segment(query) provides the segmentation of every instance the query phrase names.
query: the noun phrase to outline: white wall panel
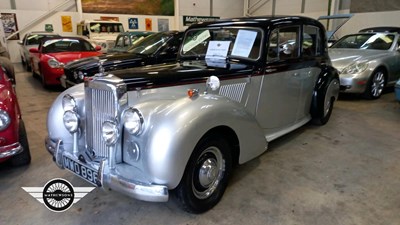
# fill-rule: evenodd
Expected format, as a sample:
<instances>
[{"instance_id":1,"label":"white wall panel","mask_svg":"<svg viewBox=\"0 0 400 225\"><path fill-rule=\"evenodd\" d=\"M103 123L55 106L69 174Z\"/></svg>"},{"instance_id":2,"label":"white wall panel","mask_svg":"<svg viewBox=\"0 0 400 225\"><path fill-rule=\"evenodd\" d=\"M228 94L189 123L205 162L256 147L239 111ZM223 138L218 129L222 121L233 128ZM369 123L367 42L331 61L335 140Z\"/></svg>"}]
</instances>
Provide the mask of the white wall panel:
<instances>
[{"instance_id":1,"label":"white wall panel","mask_svg":"<svg viewBox=\"0 0 400 225\"><path fill-rule=\"evenodd\" d=\"M277 0L276 3L275 15L290 15L298 13L301 13L301 0L294 1L292 0Z\"/></svg>"}]
</instances>

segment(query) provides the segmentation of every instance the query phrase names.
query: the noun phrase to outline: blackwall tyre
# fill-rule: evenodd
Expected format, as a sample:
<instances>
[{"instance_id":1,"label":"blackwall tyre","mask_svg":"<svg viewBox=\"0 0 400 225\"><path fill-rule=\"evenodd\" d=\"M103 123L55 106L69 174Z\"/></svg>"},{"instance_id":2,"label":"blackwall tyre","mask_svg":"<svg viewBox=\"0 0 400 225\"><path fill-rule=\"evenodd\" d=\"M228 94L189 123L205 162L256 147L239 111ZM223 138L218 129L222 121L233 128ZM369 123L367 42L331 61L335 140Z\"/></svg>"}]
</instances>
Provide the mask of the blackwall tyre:
<instances>
[{"instance_id":1,"label":"blackwall tyre","mask_svg":"<svg viewBox=\"0 0 400 225\"><path fill-rule=\"evenodd\" d=\"M176 198L180 207L184 210L191 213L202 213L214 207L221 199L227 186L232 169L231 148L226 140L218 137L205 137L197 145L188 162L182 179L175 191Z\"/></svg>"},{"instance_id":2,"label":"blackwall tyre","mask_svg":"<svg viewBox=\"0 0 400 225\"><path fill-rule=\"evenodd\" d=\"M10 159L10 162L12 166L20 166L29 164L31 162L31 158L28 140L27 135L25 128L24 123L21 119L20 121L19 130L19 141L23 148L23 151L20 153L14 156Z\"/></svg>"},{"instance_id":3,"label":"blackwall tyre","mask_svg":"<svg viewBox=\"0 0 400 225\"><path fill-rule=\"evenodd\" d=\"M329 83L329 84L324 90L321 97L317 99L317 103L316 112L312 112L312 123L316 125L322 125L326 124L329 120L331 116L332 113L335 100L335 97L331 96L329 88L331 88L337 84L338 86L339 82L337 79L332 79Z\"/></svg>"}]
</instances>

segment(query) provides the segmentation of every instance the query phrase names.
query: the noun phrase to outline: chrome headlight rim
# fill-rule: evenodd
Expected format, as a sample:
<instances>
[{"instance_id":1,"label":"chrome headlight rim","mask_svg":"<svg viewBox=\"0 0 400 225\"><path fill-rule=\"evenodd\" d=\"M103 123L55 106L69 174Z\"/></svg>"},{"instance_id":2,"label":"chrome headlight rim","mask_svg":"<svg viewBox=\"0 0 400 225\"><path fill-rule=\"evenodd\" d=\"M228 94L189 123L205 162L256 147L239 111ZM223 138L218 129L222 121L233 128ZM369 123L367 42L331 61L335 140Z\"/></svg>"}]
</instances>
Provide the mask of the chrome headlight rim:
<instances>
[{"instance_id":1,"label":"chrome headlight rim","mask_svg":"<svg viewBox=\"0 0 400 225\"><path fill-rule=\"evenodd\" d=\"M117 123L113 121L107 120L108 121L104 121L101 128L102 136L104 141L108 146L113 145L118 141L119 135L118 127Z\"/></svg>"},{"instance_id":2,"label":"chrome headlight rim","mask_svg":"<svg viewBox=\"0 0 400 225\"><path fill-rule=\"evenodd\" d=\"M131 134L137 136L141 134L143 130L144 124L144 119L142 113L136 108L131 107L127 109L123 112L122 119L125 129Z\"/></svg>"},{"instance_id":3,"label":"chrome headlight rim","mask_svg":"<svg viewBox=\"0 0 400 225\"><path fill-rule=\"evenodd\" d=\"M79 125L80 121L79 116L75 111L69 110L67 111L65 111L63 117L63 123L65 128L72 134L78 132L79 128Z\"/></svg>"},{"instance_id":4,"label":"chrome headlight rim","mask_svg":"<svg viewBox=\"0 0 400 225\"><path fill-rule=\"evenodd\" d=\"M359 61L361 62L356 62L351 64L343 69L341 73L344 74L358 74L363 72L367 70L369 66L369 61Z\"/></svg>"},{"instance_id":5,"label":"chrome headlight rim","mask_svg":"<svg viewBox=\"0 0 400 225\"><path fill-rule=\"evenodd\" d=\"M8 128L8 127L11 123L11 119L8 113L4 110L0 109L0 131L2 131Z\"/></svg>"},{"instance_id":6,"label":"chrome headlight rim","mask_svg":"<svg viewBox=\"0 0 400 225\"><path fill-rule=\"evenodd\" d=\"M62 103L63 109L65 112L68 111L72 111L76 112L77 106L75 98L69 94L67 94L63 96Z\"/></svg>"}]
</instances>

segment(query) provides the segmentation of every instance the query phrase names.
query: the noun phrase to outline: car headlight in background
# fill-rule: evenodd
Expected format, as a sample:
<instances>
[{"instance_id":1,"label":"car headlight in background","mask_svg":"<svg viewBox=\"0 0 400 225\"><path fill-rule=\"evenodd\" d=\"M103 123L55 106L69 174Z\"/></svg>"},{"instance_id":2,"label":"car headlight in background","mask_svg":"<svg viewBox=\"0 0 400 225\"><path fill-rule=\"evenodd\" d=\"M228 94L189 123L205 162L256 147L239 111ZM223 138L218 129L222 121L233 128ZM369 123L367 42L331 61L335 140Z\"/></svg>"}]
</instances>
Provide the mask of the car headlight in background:
<instances>
[{"instance_id":1,"label":"car headlight in background","mask_svg":"<svg viewBox=\"0 0 400 225\"><path fill-rule=\"evenodd\" d=\"M11 122L11 120L7 112L3 110L0 109L0 131L4 130L8 127Z\"/></svg>"},{"instance_id":2,"label":"car headlight in background","mask_svg":"<svg viewBox=\"0 0 400 225\"><path fill-rule=\"evenodd\" d=\"M63 119L64 125L67 130L71 133L74 133L78 131L79 125L79 118L77 113L69 110L69 111L64 112Z\"/></svg>"},{"instance_id":3,"label":"car headlight in background","mask_svg":"<svg viewBox=\"0 0 400 225\"><path fill-rule=\"evenodd\" d=\"M124 125L126 129L130 134L134 135L138 135L142 131L143 123L144 122L142 114L137 109L133 108L130 108L126 110L123 115L123 119Z\"/></svg>"},{"instance_id":4,"label":"car headlight in background","mask_svg":"<svg viewBox=\"0 0 400 225\"><path fill-rule=\"evenodd\" d=\"M356 62L350 65L344 69L342 71L343 74L355 74L363 72L368 68L368 61L365 61L361 62Z\"/></svg>"},{"instance_id":5,"label":"car headlight in background","mask_svg":"<svg viewBox=\"0 0 400 225\"><path fill-rule=\"evenodd\" d=\"M111 145L115 144L118 138L118 129L116 123L111 121L105 121L102 126L102 133L103 139L106 143L107 145Z\"/></svg>"},{"instance_id":6,"label":"car headlight in background","mask_svg":"<svg viewBox=\"0 0 400 225\"><path fill-rule=\"evenodd\" d=\"M62 63L53 58L52 58L48 60L48 65L52 68L62 68L64 67L64 63Z\"/></svg>"}]
</instances>

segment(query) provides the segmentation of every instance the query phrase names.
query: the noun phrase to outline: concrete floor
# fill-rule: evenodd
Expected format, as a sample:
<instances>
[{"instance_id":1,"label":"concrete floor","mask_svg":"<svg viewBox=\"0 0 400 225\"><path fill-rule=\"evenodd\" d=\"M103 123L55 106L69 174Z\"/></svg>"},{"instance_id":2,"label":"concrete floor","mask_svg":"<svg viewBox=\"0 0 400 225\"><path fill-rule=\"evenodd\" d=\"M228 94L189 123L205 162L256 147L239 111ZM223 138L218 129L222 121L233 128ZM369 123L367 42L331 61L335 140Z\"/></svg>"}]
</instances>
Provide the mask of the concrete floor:
<instances>
[{"instance_id":1,"label":"concrete floor","mask_svg":"<svg viewBox=\"0 0 400 225\"><path fill-rule=\"evenodd\" d=\"M400 105L395 100L393 92L389 92L376 101L369 101L350 96L346 96L337 101L331 119L327 125L320 127L307 125L271 143L269 151L256 159L237 168L221 202L213 209L201 215L192 215L181 211L173 201L165 203L149 203L128 198L115 192L106 192L98 188L94 190L67 211L62 213L51 212L20 187L43 187L51 178L65 178L76 187L86 187L91 185L64 170L60 170L54 163L44 147L44 139L46 135L46 117L49 106L60 92L59 90L43 90L39 81L23 70L21 64L16 64L17 91L28 135L33 162L28 167L12 168L4 164L0 166L0 224L86 224L235 224L244 224L321 225L378 225L400 224Z\"/></svg>"}]
</instances>

